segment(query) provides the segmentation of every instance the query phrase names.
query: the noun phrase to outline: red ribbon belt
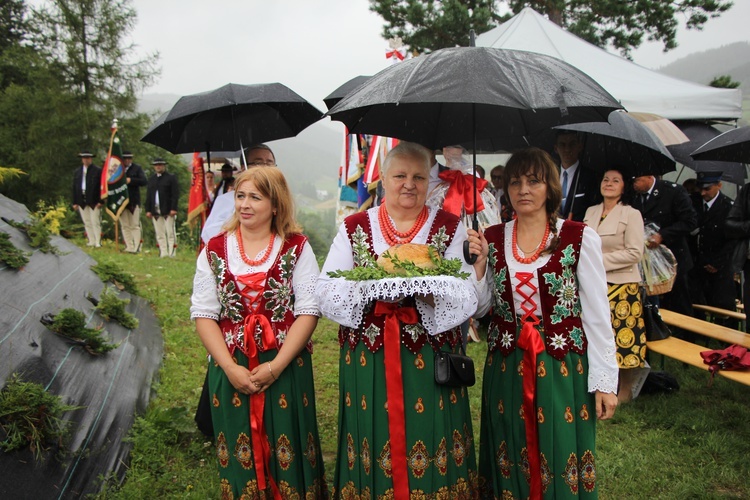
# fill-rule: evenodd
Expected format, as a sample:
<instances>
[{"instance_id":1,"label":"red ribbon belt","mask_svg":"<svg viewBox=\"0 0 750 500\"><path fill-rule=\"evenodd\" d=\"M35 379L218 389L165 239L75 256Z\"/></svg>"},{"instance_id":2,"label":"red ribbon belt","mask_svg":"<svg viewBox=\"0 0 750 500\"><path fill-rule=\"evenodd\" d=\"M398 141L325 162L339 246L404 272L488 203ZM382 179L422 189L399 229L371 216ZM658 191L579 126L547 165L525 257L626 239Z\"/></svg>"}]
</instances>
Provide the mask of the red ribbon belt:
<instances>
[{"instance_id":1,"label":"red ribbon belt","mask_svg":"<svg viewBox=\"0 0 750 500\"><path fill-rule=\"evenodd\" d=\"M400 335L400 323L411 324L416 324L418 320L416 309L412 307L402 307L395 303L377 301L374 312L375 316L385 316L384 349L384 355L388 413L388 421L390 440L392 468L392 474L394 489L394 498L408 499L410 495L408 477L405 426L404 396L400 350L401 346Z\"/></svg>"},{"instance_id":2,"label":"red ribbon belt","mask_svg":"<svg viewBox=\"0 0 750 500\"><path fill-rule=\"evenodd\" d=\"M444 202L443 209L460 217L464 208L467 214L474 214L474 195L476 195L476 211L479 212L485 209L481 193L488 184L486 180L478 178L470 174L465 174L458 170L445 170L437 176L450 184L446 193ZM473 184L475 177L476 179L476 192L474 191Z\"/></svg>"},{"instance_id":3,"label":"red ribbon belt","mask_svg":"<svg viewBox=\"0 0 750 500\"><path fill-rule=\"evenodd\" d=\"M264 415L265 393L258 392L249 395L250 407L250 420L252 447L259 491L265 491L270 484L274 499L281 500L281 496L276 484L270 472L270 447L264 424ZM248 357L248 369L251 371L259 366L259 353L254 334L259 326L262 332L261 341L264 350L276 347L276 340L270 323L267 317L261 314L252 313L246 316L244 323L244 340L243 351ZM254 273L236 278L245 288L239 293L251 301L250 306L260 299L266 273ZM257 292L256 296L250 296L249 291Z\"/></svg>"},{"instance_id":4,"label":"red ribbon belt","mask_svg":"<svg viewBox=\"0 0 750 500\"><path fill-rule=\"evenodd\" d=\"M536 407L536 373L537 355L544 351L544 344L534 322L530 321L524 321L522 326L517 345L525 351L523 357L523 406L525 418L525 429L529 464L531 476L530 481L530 493L529 498L541 498L541 475L538 434L538 425Z\"/></svg>"}]
</instances>

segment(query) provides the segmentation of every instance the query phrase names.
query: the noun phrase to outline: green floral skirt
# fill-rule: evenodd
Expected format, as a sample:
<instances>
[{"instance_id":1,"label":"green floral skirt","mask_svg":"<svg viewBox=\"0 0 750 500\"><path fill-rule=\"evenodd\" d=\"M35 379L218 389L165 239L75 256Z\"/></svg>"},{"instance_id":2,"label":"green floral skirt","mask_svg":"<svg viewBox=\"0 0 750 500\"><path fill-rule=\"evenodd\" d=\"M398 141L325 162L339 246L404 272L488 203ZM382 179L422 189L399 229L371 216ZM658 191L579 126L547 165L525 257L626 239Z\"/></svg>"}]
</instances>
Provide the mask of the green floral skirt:
<instances>
[{"instance_id":1,"label":"green floral skirt","mask_svg":"<svg viewBox=\"0 0 750 500\"><path fill-rule=\"evenodd\" d=\"M345 343L340 355L339 444L333 488L334 498L353 499L395 498L393 476L406 474L411 499L431 498L460 499L477 498L476 483L476 460L467 388L454 388L437 385L434 381L434 351L428 343L415 355L402 345L400 349L404 402L404 423L407 458L407 470L393 470L391 457L384 347L373 354L360 342L353 351Z\"/></svg>"},{"instance_id":2,"label":"green floral skirt","mask_svg":"<svg viewBox=\"0 0 750 500\"><path fill-rule=\"evenodd\" d=\"M537 356L536 416L538 426L539 448L543 497L549 499L586 497L596 499L595 435L596 419L594 394L588 392L588 359L571 351L560 361L550 356L545 350ZM528 462L525 418L530 417L522 412L523 394L523 349L517 348L505 359L501 352L488 353L484 370L479 458L480 487L483 498L524 499L530 496L530 471Z\"/></svg>"},{"instance_id":3,"label":"green floral skirt","mask_svg":"<svg viewBox=\"0 0 750 500\"><path fill-rule=\"evenodd\" d=\"M270 446L269 471L283 499L310 498L328 498L317 426L312 364L310 353L304 349L278 377L276 381L265 391L264 422L267 440ZM250 423L249 397L236 391L220 367L211 361L209 365L209 387L212 398L212 414L221 482L221 499L241 498L249 500L273 498L270 488L260 491L256 474L255 459ZM261 364L274 359L278 351L273 350L260 353L259 359ZM248 359L239 351L235 351L236 363L248 367Z\"/></svg>"}]
</instances>

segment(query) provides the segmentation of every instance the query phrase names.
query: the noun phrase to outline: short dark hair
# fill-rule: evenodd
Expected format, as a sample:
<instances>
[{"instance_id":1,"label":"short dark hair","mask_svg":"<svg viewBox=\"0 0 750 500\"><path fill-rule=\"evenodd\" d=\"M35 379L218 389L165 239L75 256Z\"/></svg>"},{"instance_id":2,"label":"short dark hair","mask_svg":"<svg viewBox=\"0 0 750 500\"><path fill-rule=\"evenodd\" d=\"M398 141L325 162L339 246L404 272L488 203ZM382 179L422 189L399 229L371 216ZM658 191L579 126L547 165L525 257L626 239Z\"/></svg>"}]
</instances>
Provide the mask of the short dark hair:
<instances>
[{"instance_id":1,"label":"short dark hair","mask_svg":"<svg viewBox=\"0 0 750 500\"><path fill-rule=\"evenodd\" d=\"M263 143L259 143L250 146L244 149L244 155L246 158L250 151L258 149L263 150L269 151L273 157L275 162L275 155L273 151L270 147Z\"/></svg>"}]
</instances>

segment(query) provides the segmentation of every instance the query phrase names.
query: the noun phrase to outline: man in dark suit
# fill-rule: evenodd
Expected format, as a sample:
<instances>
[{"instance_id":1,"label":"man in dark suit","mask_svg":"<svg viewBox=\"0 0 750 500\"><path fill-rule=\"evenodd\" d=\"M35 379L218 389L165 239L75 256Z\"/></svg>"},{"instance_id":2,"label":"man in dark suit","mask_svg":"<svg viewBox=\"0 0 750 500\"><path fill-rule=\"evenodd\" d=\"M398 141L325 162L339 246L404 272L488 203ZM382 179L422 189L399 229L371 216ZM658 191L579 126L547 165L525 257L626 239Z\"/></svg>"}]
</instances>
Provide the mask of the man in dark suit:
<instances>
[{"instance_id":1,"label":"man in dark suit","mask_svg":"<svg viewBox=\"0 0 750 500\"><path fill-rule=\"evenodd\" d=\"M559 214L561 218L582 222L586 211L593 203L597 191L593 174L581 165L579 159L584 146L583 139L579 133L572 131L559 131L556 136L554 150L560 160L560 176L563 198Z\"/></svg>"},{"instance_id":2,"label":"man in dark suit","mask_svg":"<svg viewBox=\"0 0 750 500\"><path fill-rule=\"evenodd\" d=\"M652 249L662 243L673 252L677 261L677 274L672 291L662 296L661 306L672 311L692 316L693 312L689 294L687 277L693 263L688 246L687 238L697 226L697 216L687 192L682 186L662 180L656 180L653 175L634 177L633 184L636 194L632 206L640 211L646 224L651 223L657 227L657 232L646 241L646 246Z\"/></svg>"},{"instance_id":3,"label":"man in dark suit","mask_svg":"<svg viewBox=\"0 0 750 500\"><path fill-rule=\"evenodd\" d=\"M101 222L100 209L102 205L100 196L101 178L101 168L93 164L93 154L88 151L80 151L79 156L83 165L74 172L72 191L73 195L73 209L79 212L83 222L88 242L86 246L101 247Z\"/></svg>"},{"instance_id":4,"label":"man in dark suit","mask_svg":"<svg viewBox=\"0 0 750 500\"><path fill-rule=\"evenodd\" d=\"M174 257L176 245L175 219L177 214L179 192L177 176L166 172L166 161L157 157L152 163L155 173L148 179L145 207L147 218L152 218L157 241L160 252L160 257Z\"/></svg>"},{"instance_id":5,"label":"man in dark suit","mask_svg":"<svg viewBox=\"0 0 750 500\"><path fill-rule=\"evenodd\" d=\"M216 186L214 193L214 199L217 197L230 191L233 185L234 181L234 175L233 177L234 170L232 166L228 163L224 163L221 168L221 180Z\"/></svg>"},{"instance_id":6,"label":"man in dark suit","mask_svg":"<svg viewBox=\"0 0 750 500\"><path fill-rule=\"evenodd\" d=\"M141 203L140 188L147 185L147 179L141 166L137 164L133 163L133 154L126 150L123 154L123 165L125 169L126 181L128 188L129 201L127 206L120 216L120 220L123 238L125 242L125 252L132 253L137 253L140 249L142 237L142 232L140 220L140 207Z\"/></svg>"},{"instance_id":7,"label":"man in dark suit","mask_svg":"<svg viewBox=\"0 0 750 500\"><path fill-rule=\"evenodd\" d=\"M734 311L735 307L735 288L733 278L734 274L731 261L734 247L734 241L725 237L725 224L733 204L730 198L721 192L721 171L707 171L697 173L697 185L700 190L700 197L693 198L694 208L698 215L698 231L695 235L695 266L691 272L691 290L695 302ZM737 328L736 320L727 319L723 324L733 328Z\"/></svg>"}]
</instances>

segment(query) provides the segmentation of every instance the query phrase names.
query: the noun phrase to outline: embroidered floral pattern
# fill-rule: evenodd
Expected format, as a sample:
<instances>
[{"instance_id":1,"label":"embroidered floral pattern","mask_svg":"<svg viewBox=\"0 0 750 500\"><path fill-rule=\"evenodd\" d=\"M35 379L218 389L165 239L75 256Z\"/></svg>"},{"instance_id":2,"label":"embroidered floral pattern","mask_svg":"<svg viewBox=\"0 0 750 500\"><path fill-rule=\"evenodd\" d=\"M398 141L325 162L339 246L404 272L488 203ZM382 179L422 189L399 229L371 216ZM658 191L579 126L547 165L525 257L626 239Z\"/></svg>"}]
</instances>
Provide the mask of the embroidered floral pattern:
<instances>
[{"instance_id":1,"label":"embroidered floral pattern","mask_svg":"<svg viewBox=\"0 0 750 500\"><path fill-rule=\"evenodd\" d=\"M227 467L229 460L229 451L224 433L220 432L217 438L217 456L219 463L221 467Z\"/></svg>"},{"instance_id":2,"label":"embroidered floral pattern","mask_svg":"<svg viewBox=\"0 0 750 500\"><path fill-rule=\"evenodd\" d=\"M548 463L545 455L542 452L540 455L540 470L542 486L542 492L546 493L549 486L552 482L553 477Z\"/></svg>"},{"instance_id":3,"label":"embroidered floral pattern","mask_svg":"<svg viewBox=\"0 0 750 500\"><path fill-rule=\"evenodd\" d=\"M376 339L380 333L380 331L378 327L372 324L371 324L363 331L362 335L368 340L370 345L374 344Z\"/></svg>"},{"instance_id":4,"label":"embroidered floral pattern","mask_svg":"<svg viewBox=\"0 0 750 500\"><path fill-rule=\"evenodd\" d=\"M442 256L445 252L447 248L447 243L450 239L445 226L441 226L433 235L430 241L431 246L432 246L437 250L438 254Z\"/></svg>"},{"instance_id":5,"label":"embroidered floral pattern","mask_svg":"<svg viewBox=\"0 0 750 500\"><path fill-rule=\"evenodd\" d=\"M243 319L243 311L242 298L233 279L223 284L227 268L227 263L214 252L209 252L209 262L216 279L219 299L221 306L219 317L221 319L229 319L233 322L241 322Z\"/></svg>"},{"instance_id":6,"label":"embroidered floral pattern","mask_svg":"<svg viewBox=\"0 0 750 500\"><path fill-rule=\"evenodd\" d=\"M464 459L466 455L466 449L465 444L460 432L454 429L453 436L453 448L451 452L453 456L454 461L458 467L462 466Z\"/></svg>"},{"instance_id":7,"label":"embroidered floral pattern","mask_svg":"<svg viewBox=\"0 0 750 500\"><path fill-rule=\"evenodd\" d=\"M257 480L254 479L247 482L245 487L243 488L242 493L240 500L249 499L259 498L260 491L258 487Z\"/></svg>"},{"instance_id":8,"label":"embroidered floral pattern","mask_svg":"<svg viewBox=\"0 0 750 500\"><path fill-rule=\"evenodd\" d=\"M315 440L313 434L309 431L307 439L307 443L304 454L309 463L312 468L315 468L317 463L317 450Z\"/></svg>"},{"instance_id":9,"label":"embroidered floral pattern","mask_svg":"<svg viewBox=\"0 0 750 500\"><path fill-rule=\"evenodd\" d=\"M252 455L249 437L245 433L240 433L235 446L235 456L244 469L253 469Z\"/></svg>"},{"instance_id":10,"label":"embroidered floral pattern","mask_svg":"<svg viewBox=\"0 0 750 500\"><path fill-rule=\"evenodd\" d=\"M279 482L278 487L281 497L285 499L300 498L300 497L295 488L294 488L286 481L283 480Z\"/></svg>"},{"instance_id":11,"label":"embroidered floral pattern","mask_svg":"<svg viewBox=\"0 0 750 500\"><path fill-rule=\"evenodd\" d=\"M434 459L434 463L440 474L444 476L447 472L448 460L447 445L445 437L443 437L440 442L436 453Z\"/></svg>"},{"instance_id":12,"label":"embroidered floral pattern","mask_svg":"<svg viewBox=\"0 0 750 500\"><path fill-rule=\"evenodd\" d=\"M565 482L569 487L571 491L574 495L578 493L578 470L577 459L575 453L571 453L567 461L565 469L563 476Z\"/></svg>"},{"instance_id":13,"label":"embroidered floral pattern","mask_svg":"<svg viewBox=\"0 0 750 500\"><path fill-rule=\"evenodd\" d=\"M352 435L349 433L347 436L347 465L350 470L352 470L354 466L356 458L356 452Z\"/></svg>"},{"instance_id":14,"label":"embroidered floral pattern","mask_svg":"<svg viewBox=\"0 0 750 500\"><path fill-rule=\"evenodd\" d=\"M426 334L424 327L420 324L416 324L412 325L407 324L403 326L403 332L410 337L412 343L417 343L420 335Z\"/></svg>"},{"instance_id":15,"label":"embroidered floral pattern","mask_svg":"<svg viewBox=\"0 0 750 500\"><path fill-rule=\"evenodd\" d=\"M367 235L362 226L358 225L351 237L353 254L354 265L357 267L375 267L376 264L369 246Z\"/></svg>"},{"instance_id":16,"label":"embroidered floral pattern","mask_svg":"<svg viewBox=\"0 0 750 500\"><path fill-rule=\"evenodd\" d=\"M580 350L584 348L584 334L582 328L574 327L570 333L570 337L575 347Z\"/></svg>"},{"instance_id":17,"label":"embroidered floral pattern","mask_svg":"<svg viewBox=\"0 0 750 500\"><path fill-rule=\"evenodd\" d=\"M494 284L493 290L494 302L494 314L506 321L513 322L513 317L511 305L507 301L503 299L503 295L506 289L507 267L503 267L499 272L493 276ZM497 262L496 250L493 243L489 243L489 250L490 269L494 269Z\"/></svg>"},{"instance_id":18,"label":"embroidered floral pattern","mask_svg":"<svg viewBox=\"0 0 750 500\"><path fill-rule=\"evenodd\" d=\"M279 257L279 267L281 271L279 280L269 277L267 284L267 289L263 292L263 296L266 310L272 311L271 322L282 322L286 312L293 308L293 298L292 275L297 259L296 254L296 247L292 247L284 254Z\"/></svg>"},{"instance_id":19,"label":"embroidered floral pattern","mask_svg":"<svg viewBox=\"0 0 750 500\"><path fill-rule=\"evenodd\" d=\"M371 457L369 443L366 437L363 439L361 456L362 464L363 468L366 474L369 475L371 467Z\"/></svg>"},{"instance_id":20,"label":"embroidered floral pattern","mask_svg":"<svg viewBox=\"0 0 750 500\"><path fill-rule=\"evenodd\" d=\"M497 467L504 478L511 478L511 468L513 464L508 453L506 441L502 441L500 446L496 453L496 459Z\"/></svg>"},{"instance_id":21,"label":"embroidered floral pattern","mask_svg":"<svg viewBox=\"0 0 750 500\"><path fill-rule=\"evenodd\" d=\"M387 441L380 454L378 462L380 467L383 471L386 477L390 478L392 475L392 465L390 445L390 441Z\"/></svg>"},{"instance_id":22,"label":"embroidered floral pattern","mask_svg":"<svg viewBox=\"0 0 750 500\"><path fill-rule=\"evenodd\" d=\"M591 492L595 489L596 475L596 471L595 462L593 454L589 449L581 456L579 472L580 474L580 480L585 491Z\"/></svg>"},{"instance_id":23,"label":"embroidered floral pattern","mask_svg":"<svg viewBox=\"0 0 750 500\"><path fill-rule=\"evenodd\" d=\"M408 465L412 471L414 477L419 478L423 477L430 464L430 458L426 447L423 441L418 440L412 448L407 457L407 461Z\"/></svg>"},{"instance_id":24,"label":"embroidered floral pattern","mask_svg":"<svg viewBox=\"0 0 750 500\"><path fill-rule=\"evenodd\" d=\"M566 318L570 316L576 317L581 315L581 307L578 295L578 287L577 280L573 271L572 266L575 262L573 244L570 244L562 251L563 257L560 261L563 267L562 273L559 277L552 273L544 273L543 276L546 284L550 286L550 294L557 296L557 303L553 306L553 310L550 316L550 320L553 325L561 322Z\"/></svg>"},{"instance_id":25,"label":"embroidered floral pattern","mask_svg":"<svg viewBox=\"0 0 750 500\"><path fill-rule=\"evenodd\" d=\"M290 441L285 434L281 434L277 441L276 449L276 453L278 461L280 465L283 470L288 470L289 466L290 466L294 459L294 452Z\"/></svg>"},{"instance_id":26,"label":"embroidered floral pattern","mask_svg":"<svg viewBox=\"0 0 750 500\"><path fill-rule=\"evenodd\" d=\"M221 479L220 488L220 498L223 500L233 500L233 494L232 487L227 478Z\"/></svg>"}]
</instances>

